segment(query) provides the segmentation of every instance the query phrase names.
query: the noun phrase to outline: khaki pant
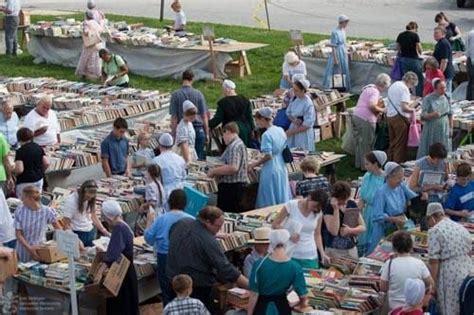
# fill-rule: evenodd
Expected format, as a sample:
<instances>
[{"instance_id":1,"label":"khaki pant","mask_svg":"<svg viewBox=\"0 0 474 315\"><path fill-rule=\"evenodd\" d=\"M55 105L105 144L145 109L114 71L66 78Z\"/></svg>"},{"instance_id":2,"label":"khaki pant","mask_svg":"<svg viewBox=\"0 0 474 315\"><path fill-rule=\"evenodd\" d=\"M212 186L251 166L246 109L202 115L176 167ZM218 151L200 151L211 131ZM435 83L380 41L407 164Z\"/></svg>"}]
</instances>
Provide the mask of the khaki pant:
<instances>
[{"instance_id":1,"label":"khaki pant","mask_svg":"<svg viewBox=\"0 0 474 315\"><path fill-rule=\"evenodd\" d=\"M338 249L327 247L325 248L325 252L328 256L332 257L336 257L347 256L357 259L359 258L358 255L357 246L352 247L354 248L348 249Z\"/></svg>"},{"instance_id":2,"label":"khaki pant","mask_svg":"<svg viewBox=\"0 0 474 315\"><path fill-rule=\"evenodd\" d=\"M399 115L395 115L397 116L387 118L387 121L389 133L389 145L388 160L393 161L398 163L402 163L406 161L406 157L408 136L409 125L407 124L407 120Z\"/></svg>"}]
</instances>

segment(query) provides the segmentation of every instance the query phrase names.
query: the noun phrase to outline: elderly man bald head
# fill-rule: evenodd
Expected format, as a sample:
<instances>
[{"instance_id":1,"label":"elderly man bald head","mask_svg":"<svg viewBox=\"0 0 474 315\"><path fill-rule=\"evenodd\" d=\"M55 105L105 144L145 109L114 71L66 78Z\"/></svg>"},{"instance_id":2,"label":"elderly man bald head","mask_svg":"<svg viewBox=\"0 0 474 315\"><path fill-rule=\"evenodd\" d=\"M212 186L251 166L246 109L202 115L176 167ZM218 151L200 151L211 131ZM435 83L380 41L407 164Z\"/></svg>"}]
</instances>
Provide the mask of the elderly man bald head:
<instances>
[{"instance_id":1,"label":"elderly man bald head","mask_svg":"<svg viewBox=\"0 0 474 315\"><path fill-rule=\"evenodd\" d=\"M47 95L40 98L35 109L29 112L25 117L24 126L28 128L34 132L34 142L41 146L50 146L60 142L60 126L55 111L51 109L52 105L52 97Z\"/></svg>"},{"instance_id":2,"label":"elderly man bald head","mask_svg":"<svg viewBox=\"0 0 474 315\"><path fill-rule=\"evenodd\" d=\"M10 146L16 146L18 141L17 140L16 133L18 129L19 119L17 115L14 111L13 101L9 98L4 98L6 99L0 100L0 132L4 135L8 142Z\"/></svg>"}]
</instances>

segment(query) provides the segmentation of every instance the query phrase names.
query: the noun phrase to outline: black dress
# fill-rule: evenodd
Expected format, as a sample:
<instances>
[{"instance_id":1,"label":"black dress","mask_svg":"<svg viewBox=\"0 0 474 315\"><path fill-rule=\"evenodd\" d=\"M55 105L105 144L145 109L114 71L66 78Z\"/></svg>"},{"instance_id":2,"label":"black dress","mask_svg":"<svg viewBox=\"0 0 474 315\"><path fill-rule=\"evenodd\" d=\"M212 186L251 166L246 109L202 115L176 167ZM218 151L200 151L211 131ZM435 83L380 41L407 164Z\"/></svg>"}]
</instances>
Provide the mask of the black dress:
<instances>
[{"instance_id":1,"label":"black dress","mask_svg":"<svg viewBox=\"0 0 474 315\"><path fill-rule=\"evenodd\" d=\"M114 262L118 260L122 254L130 261L130 265L118 294L117 297L107 299L106 308L107 306L107 314L113 315L117 314L130 315L135 315L139 314L138 292L138 286L136 273L133 262L133 234L129 226L124 223L119 223L113 227L110 241L104 261L110 266Z\"/></svg>"}]
</instances>

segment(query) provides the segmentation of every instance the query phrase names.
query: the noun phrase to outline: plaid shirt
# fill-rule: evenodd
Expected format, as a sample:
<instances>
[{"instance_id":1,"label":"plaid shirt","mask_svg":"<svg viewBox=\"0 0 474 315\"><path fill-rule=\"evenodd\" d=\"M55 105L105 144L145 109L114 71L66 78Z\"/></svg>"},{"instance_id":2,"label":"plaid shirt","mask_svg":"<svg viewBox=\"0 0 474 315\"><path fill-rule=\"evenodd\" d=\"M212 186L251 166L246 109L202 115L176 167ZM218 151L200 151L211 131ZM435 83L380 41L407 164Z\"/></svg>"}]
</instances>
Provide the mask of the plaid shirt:
<instances>
[{"instance_id":1,"label":"plaid shirt","mask_svg":"<svg viewBox=\"0 0 474 315\"><path fill-rule=\"evenodd\" d=\"M209 312L204 305L200 300L188 297L182 298L177 297L172 301L168 304L166 306L163 313L165 315L209 315Z\"/></svg>"},{"instance_id":2,"label":"plaid shirt","mask_svg":"<svg viewBox=\"0 0 474 315\"><path fill-rule=\"evenodd\" d=\"M318 175L318 176L311 178L306 178L300 181L296 184L296 195L305 197L308 195L312 192L318 189L323 189L327 191L329 194L329 190L330 186L328 181L326 177L322 175Z\"/></svg>"},{"instance_id":3,"label":"plaid shirt","mask_svg":"<svg viewBox=\"0 0 474 315\"><path fill-rule=\"evenodd\" d=\"M248 158L247 149L245 145L241 139L237 136L226 148L221 158L223 162L227 165L232 165L237 166L239 170L236 174L222 176L218 179L220 183L247 183L248 181L247 168L248 170Z\"/></svg>"}]
</instances>

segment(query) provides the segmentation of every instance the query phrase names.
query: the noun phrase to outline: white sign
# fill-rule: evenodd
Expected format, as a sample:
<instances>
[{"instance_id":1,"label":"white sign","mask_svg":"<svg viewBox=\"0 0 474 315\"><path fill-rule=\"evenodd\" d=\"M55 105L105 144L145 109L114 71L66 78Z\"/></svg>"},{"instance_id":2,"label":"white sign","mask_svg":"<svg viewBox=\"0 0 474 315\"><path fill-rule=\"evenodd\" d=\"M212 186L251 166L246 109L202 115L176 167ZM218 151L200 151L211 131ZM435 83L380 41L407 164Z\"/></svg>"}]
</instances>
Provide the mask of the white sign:
<instances>
[{"instance_id":1,"label":"white sign","mask_svg":"<svg viewBox=\"0 0 474 315\"><path fill-rule=\"evenodd\" d=\"M76 259L80 257L79 246L79 240L78 235L74 233L71 231L67 231L57 230L56 233L56 240L58 247L59 250L64 254L69 257L71 256Z\"/></svg>"},{"instance_id":2,"label":"white sign","mask_svg":"<svg viewBox=\"0 0 474 315\"><path fill-rule=\"evenodd\" d=\"M215 38L214 26L210 25L204 25L202 30L204 38L209 40Z\"/></svg>"}]
</instances>

